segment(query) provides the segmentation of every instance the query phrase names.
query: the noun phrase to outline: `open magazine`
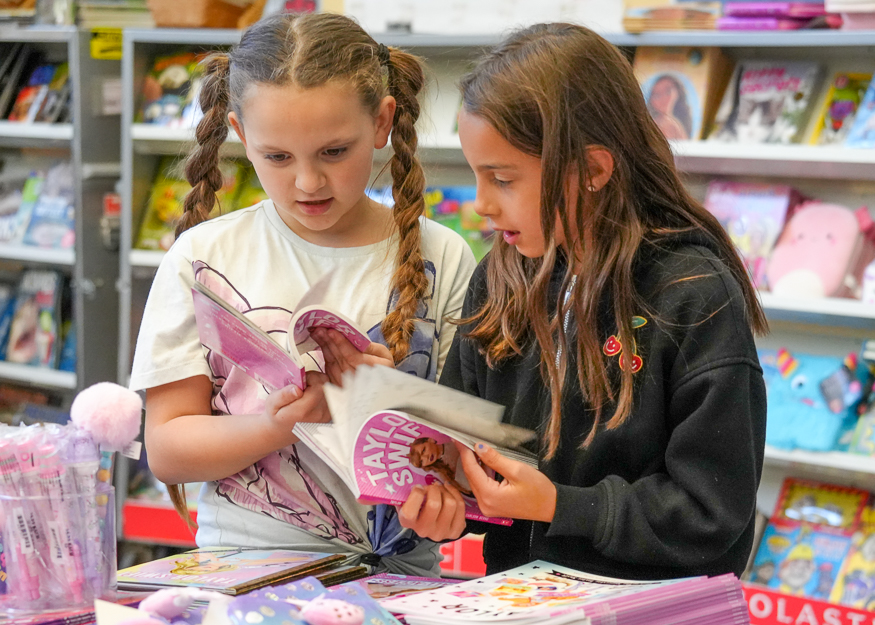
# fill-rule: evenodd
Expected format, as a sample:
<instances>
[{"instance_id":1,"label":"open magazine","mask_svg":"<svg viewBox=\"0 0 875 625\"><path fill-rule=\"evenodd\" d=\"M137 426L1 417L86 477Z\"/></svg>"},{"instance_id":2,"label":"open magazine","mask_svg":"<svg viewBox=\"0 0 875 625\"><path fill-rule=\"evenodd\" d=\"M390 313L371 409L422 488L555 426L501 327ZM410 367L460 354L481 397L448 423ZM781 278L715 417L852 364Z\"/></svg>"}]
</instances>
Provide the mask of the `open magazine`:
<instances>
[{"instance_id":1,"label":"open magazine","mask_svg":"<svg viewBox=\"0 0 875 625\"><path fill-rule=\"evenodd\" d=\"M298 309L292 317L287 335L287 346L280 345L270 335L203 284L195 281L192 291L195 315L200 341L206 347L229 361L263 385L270 392L294 384L303 390L306 385L304 355L320 348L310 335L310 328L325 327L339 331L360 351L365 351L371 342L366 333L359 329L356 323L339 312L320 304L304 305L319 298L324 292L331 277L330 273L314 285L302 298Z\"/></svg>"},{"instance_id":2,"label":"open magazine","mask_svg":"<svg viewBox=\"0 0 875 625\"><path fill-rule=\"evenodd\" d=\"M336 472L359 500L368 503L404 504L413 487L438 482L451 485L461 493L466 505L466 518L508 525L511 519L487 517L480 511L463 471L460 458L454 440L471 449L479 441L487 442L508 457L537 467L534 454L513 449L536 437L534 432L500 422L503 406L385 367L359 366L356 371L345 374L342 388L331 385L325 385L325 393L332 419L331 424L297 423L293 430L299 439Z\"/></svg>"}]
</instances>

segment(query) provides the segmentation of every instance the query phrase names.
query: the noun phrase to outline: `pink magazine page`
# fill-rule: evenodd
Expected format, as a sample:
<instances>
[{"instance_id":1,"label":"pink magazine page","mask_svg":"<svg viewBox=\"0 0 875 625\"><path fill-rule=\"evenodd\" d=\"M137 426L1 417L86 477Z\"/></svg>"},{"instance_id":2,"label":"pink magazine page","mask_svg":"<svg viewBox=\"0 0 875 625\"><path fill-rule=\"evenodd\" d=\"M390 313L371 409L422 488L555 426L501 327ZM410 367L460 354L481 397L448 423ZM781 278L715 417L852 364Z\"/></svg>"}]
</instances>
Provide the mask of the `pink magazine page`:
<instances>
[{"instance_id":1,"label":"pink magazine page","mask_svg":"<svg viewBox=\"0 0 875 625\"><path fill-rule=\"evenodd\" d=\"M191 290L200 341L205 347L222 356L261 384L270 392L294 384L302 389L306 386L303 367L297 364L291 355L258 328L253 326L238 313L222 305L215 295L209 292L197 282L196 287Z\"/></svg>"},{"instance_id":2,"label":"pink magazine page","mask_svg":"<svg viewBox=\"0 0 875 625\"><path fill-rule=\"evenodd\" d=\"M288 336L294 341L294 348L290 344L289 351L295 351L301 355L319 348L318 344L310 337L310 328L324 327L336 330L343 334L358 350L364 352L371 342L368 336L356 326L354 322L342 314L319 305L314 305L303 308L295 313Z\"/></svg>"},{"instance_id":3,"label":"pink magazine page","mask_svg":"<svg viewBox=\"0 0 875 625\"><path fill-rule=\"evenodd\" d=\"M487 517L480 511L463 471L458 451L449 436L409 419L404 413L383 410L368 418L361 427L354 443L352 463L353 473L359 498L363 501L401 505L406 501L413 487L438 482L452 485L461 493L465 502L467 519L484 521L509 526L513 521L505 518Z\"/></svg>"}]
</instances>

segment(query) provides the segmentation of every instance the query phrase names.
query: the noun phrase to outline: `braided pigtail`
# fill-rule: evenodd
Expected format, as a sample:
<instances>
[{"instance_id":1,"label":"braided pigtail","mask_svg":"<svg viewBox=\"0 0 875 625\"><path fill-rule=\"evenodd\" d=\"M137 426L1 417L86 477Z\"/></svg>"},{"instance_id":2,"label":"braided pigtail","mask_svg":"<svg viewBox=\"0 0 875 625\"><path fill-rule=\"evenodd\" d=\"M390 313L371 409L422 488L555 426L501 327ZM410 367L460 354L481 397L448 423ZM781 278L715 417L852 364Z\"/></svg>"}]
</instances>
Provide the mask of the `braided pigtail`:
<instances>
[{"instance_id":1,"label":"braided pigtail","mask_svg":"<svg viewBox=\"0 0 875 625\"><path fill-rule=\"evenodd\" d=\"M199 99L204 116L197 126L195 134L197 145L190 154L185 165L185 175L192 188L185 198L183 214L176 227L175 233L177 237L186 230L207 220L217 201L216 192L222 188L223 177L219 167L219 150L228 135L228 117L230 62L228 53L212 53L202 63L204 71Z\"/></svg>"},{"instance_id":2,"label":"braided pigtail","mask_svg":"<svg viewBox=\"0 0 875 625\"><path fill-rule=\"evenodd\" d=\"M392 292L398 294L397 304L382 323L382 330L396 363L401 361L407 354L415 326L414 321L419 303L428 294L428 283L421 251L420 217L424 214L424 173L416 155L417 139L415 124L421 111L417 96L425 83L423 69L416 57L396 49L381 48L381 57L385 57L385 64L388 70L388 90L397 102L391 137L394 154L390 162L394 203L393 215L399 238L399 244L396 269L392 279Z\"/></svg>"}]
</instances>

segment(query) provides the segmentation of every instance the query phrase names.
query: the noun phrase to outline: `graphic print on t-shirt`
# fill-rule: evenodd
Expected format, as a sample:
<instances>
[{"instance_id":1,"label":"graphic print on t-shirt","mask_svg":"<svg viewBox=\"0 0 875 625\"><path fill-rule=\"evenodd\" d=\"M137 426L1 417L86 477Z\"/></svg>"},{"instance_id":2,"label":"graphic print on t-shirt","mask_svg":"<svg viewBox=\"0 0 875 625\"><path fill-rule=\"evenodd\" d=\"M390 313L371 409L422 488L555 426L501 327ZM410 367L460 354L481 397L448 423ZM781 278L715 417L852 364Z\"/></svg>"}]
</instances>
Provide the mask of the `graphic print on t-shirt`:
<instances>
[{"instance_id":1,"label":"graphic print on t-shirt","mask_svg":"<svg viewBox=\"0 0 875 625\"><path fill-rule=\"evenodd\" d=\"M244 508L291 524L324 539L335 540L348 544L359 544L364 540L352 531L335 499L323 490L310 476L293 445L271 454L235 475L219 481L216 492L221 498ZM263 410L266 393L260 384L217 354L207 350L206 357L213 379L212 407L215 414L258 414ZM271 335L276 337L279 344L284 345L286 333L294 311L278 306L264 306L253 308L244 294L228 281L226 277L202 261L192 262L196 281L204 284ZM438 333L436 322L429 314L435 286L435 264L425 260L426 273L429 281L429 293L420 303L408 354L395 368L425 378L435 380L437 358L432 358L432 349ZM386 345L379 323L368 331L369 339ZM397 547L409 551L408 540L397 541ZM394 294L387 305L387 311L392 309L397 298ZM317 352L314 362L320 369L322 364ZM404 531L398 524L398 532Z\"/></svg>"}]
</instances>

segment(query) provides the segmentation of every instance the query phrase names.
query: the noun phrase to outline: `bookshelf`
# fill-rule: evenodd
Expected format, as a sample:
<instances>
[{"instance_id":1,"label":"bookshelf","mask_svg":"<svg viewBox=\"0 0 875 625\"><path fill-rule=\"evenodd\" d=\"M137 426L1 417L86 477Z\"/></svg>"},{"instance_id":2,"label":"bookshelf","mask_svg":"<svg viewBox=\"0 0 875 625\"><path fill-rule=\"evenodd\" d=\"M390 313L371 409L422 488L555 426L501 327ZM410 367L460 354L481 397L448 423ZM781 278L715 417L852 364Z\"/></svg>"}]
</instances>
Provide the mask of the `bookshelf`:
<instances>
[{"instance_id":1,"label":"bookshelf","mask_svg":"<svg viewBox=\"0 0 875 625\"><path fill-rule=\"evenodd\" d=\"M120 62L92 59L90 52L90 32L62 26L17 27L3 24L0 28L0 42L25 42L40 50L48 60L68 62L72 87L72 123L21 123L0 121L0 154L18 152L36 159L65 159L71 161L75 175L76 242L72 249L44 249L21 245L0 245L0 266L16 269L27 267L51 267L60 269L71 278L73 297L73 317L77 338L77 361L75 373L0 362L0 379L62 392L71 398L74 392L96 382L114 379L117 368L117 333L107 331L117 320L118 298L115 286L118 275L118 255L102 245L99 222L103 209L103 194L113 190L119 175L119 154L120 118L117 111L110 111L104 96L119 79Z\"/></svg>"},{"instance_id":2,"label":"bookshelf","mask_svg":"<svg viewBox=\"0 0 875 625\"><path fill-rule=\"evenodd\" d=\"M123 207L120 277L118 381L127 382L141 308L163 253L131 249L139 217L161 155L183 154L192 140L191 129L169 129L134 123L142 81L155 55L182 48L203 50L232 45L240 39L238 30L125 30L123 59L122 176ZM754 180L785 181L809 194L853 206L864 204L875 207L875 151L802 145L751 146L687 141L673 144L677 163L690 181L691 189L701 197L708 179L715 176ZM426 58L432 83L427 94L420 129L420 153L430 185L474 184L451 126L458 105L455 81L479 52L501 40L500 35L452 36L385 34L377 37L382 43L407 49ZM845 62L868 65L875 49L875 32L798 31L773 33L695 31L680 33L613 34L606 37L616 45L629 49L639 46L721 46L733 58L823 59L829 71ZM843 355L858 348L861 340L875 334L875 308L853 300L831 298L815 300L789 299L762 292L761 298L774 330L761 344L764 349L785 346L812 353ZM771 510L782 478L787 475L818 478L875 489L875 459L836 453L824 454L768 448L766 452L761 501L763 510ZM232 132L224 149L227 156L243 156L242 145ZM374 159L377 167L389 157L385 149Z\"/></svg>"}]
</instances>

